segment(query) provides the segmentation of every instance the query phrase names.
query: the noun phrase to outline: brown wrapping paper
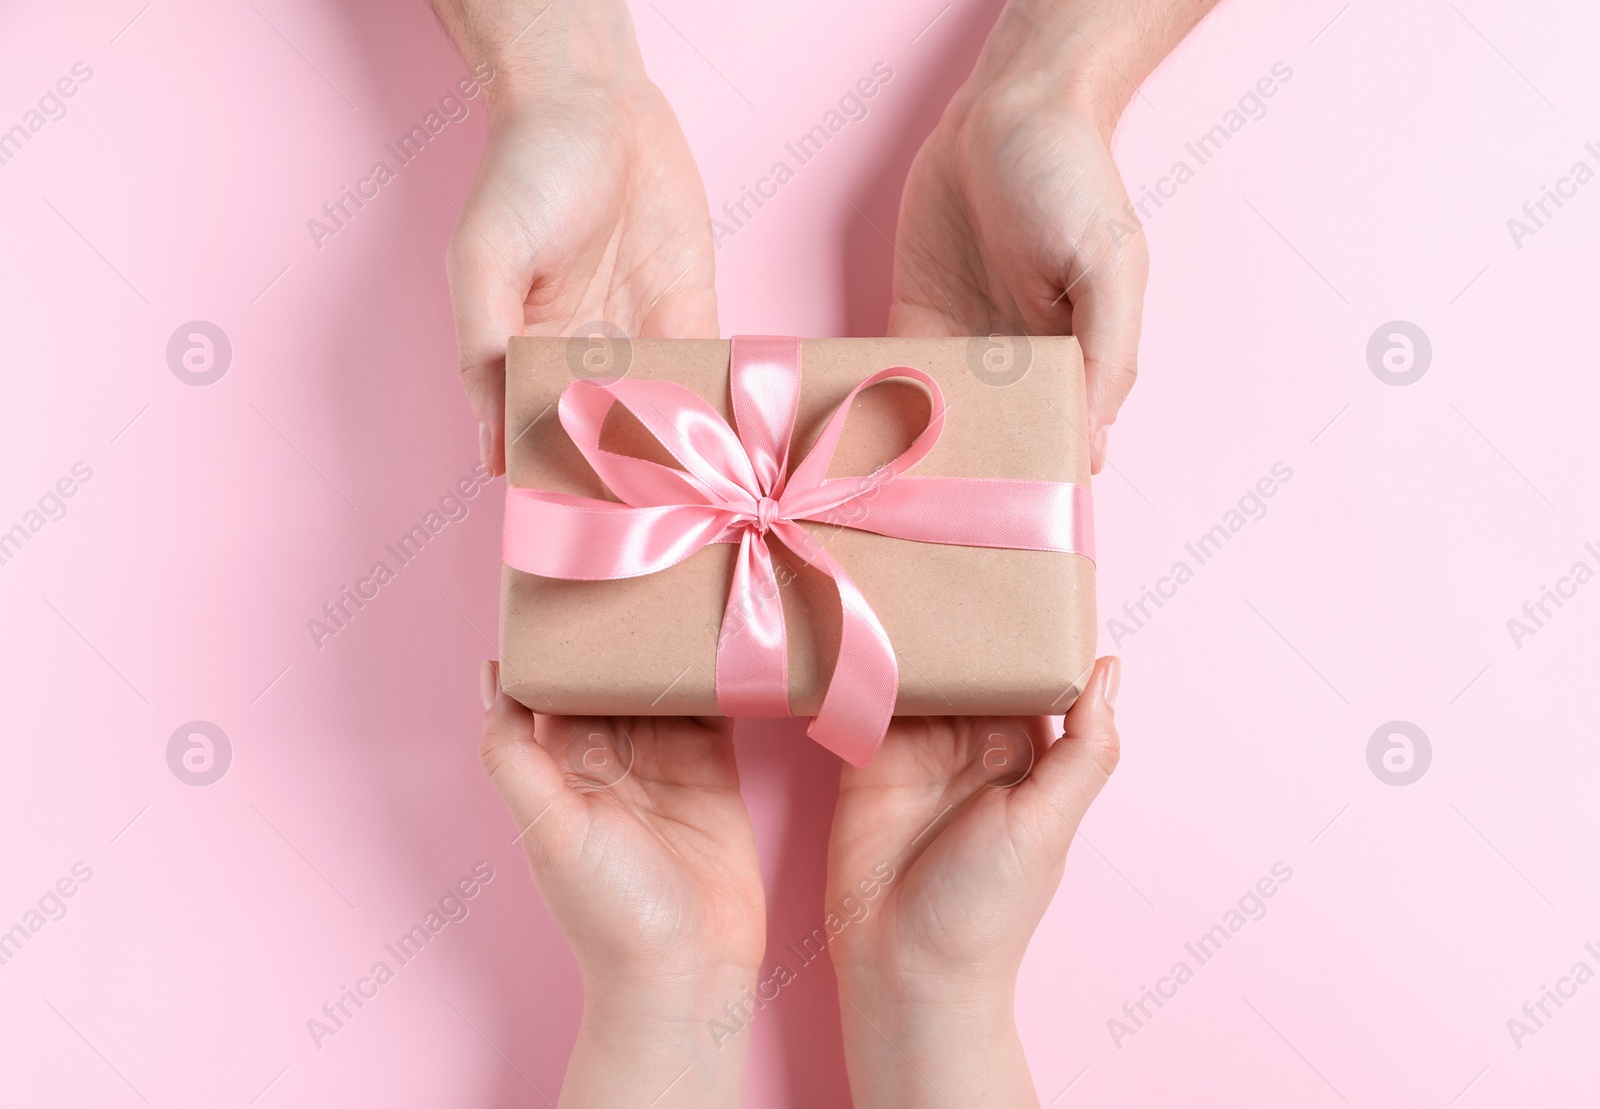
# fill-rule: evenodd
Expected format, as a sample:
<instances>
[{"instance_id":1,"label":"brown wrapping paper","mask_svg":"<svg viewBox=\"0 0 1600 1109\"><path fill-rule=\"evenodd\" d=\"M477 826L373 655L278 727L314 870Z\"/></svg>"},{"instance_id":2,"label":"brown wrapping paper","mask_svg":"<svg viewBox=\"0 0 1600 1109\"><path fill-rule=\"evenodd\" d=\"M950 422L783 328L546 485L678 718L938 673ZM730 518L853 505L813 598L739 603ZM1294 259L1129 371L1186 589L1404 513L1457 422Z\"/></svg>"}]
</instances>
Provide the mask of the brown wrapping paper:
<instances>
[{"instance_id":1,"label":"brown wrapping paper","mask_svg":"<svg viewBox=\"0 0 1600 1109\"><path fill-rule=\"evenodd\" d=\"M830 525L804 523L859 586L893 643L899 666L898 715L1060 714L1079 694L1093 664L1096 622L1093 564L1077 554L923 544ZM537 712L588 715L720 715L714 685L716 646L737 547L714 543L663 573L599 582L546 579L503 566L500 675L506 692ZM948 405L944 434L913 474L1090 482L1081 350L1071 337L999 339L807 339L791 469L804 456L827 418L851 389L872 372L895 365L918 367L938 380ZM614 500L562 429L555 406L564 387L596 366L577 338L512 338L507 355L508 483ZM787 628L791 709L798 716L814 715L821 704L837 649L840 607L831 581L772 540ZM891 380L862 393L853 409L828 476L866 475L905 450L929 418L928 394L912 382ZM597 364L613 374L674 380L699 394L733 424L728 382L729 344L724 340L619 340ZM620 405L612 410L601 439L605 448L676 465Z\"/></svg>"}]
</instances>

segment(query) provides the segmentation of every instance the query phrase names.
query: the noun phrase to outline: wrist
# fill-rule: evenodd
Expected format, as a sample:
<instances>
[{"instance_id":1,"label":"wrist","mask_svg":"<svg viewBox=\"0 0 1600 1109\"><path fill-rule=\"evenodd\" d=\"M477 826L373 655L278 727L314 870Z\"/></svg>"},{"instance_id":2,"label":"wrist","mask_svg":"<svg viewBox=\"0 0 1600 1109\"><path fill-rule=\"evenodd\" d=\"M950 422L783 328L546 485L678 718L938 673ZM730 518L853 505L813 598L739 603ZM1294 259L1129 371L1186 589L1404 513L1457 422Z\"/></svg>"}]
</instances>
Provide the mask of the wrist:
<instances>
[{"instance_id":1,"label":"wrist","mask_svg":"<svg viewBox=\"0 0 1600 1109\"><path fill-rule=\"evenodd\" d=\"M433 0L438 15L482 85L492 121L497 122L532 105L556 99L580 99L646 81L630 13L624 0Z\"/></svg>"},{"instance_id":2,"label":"wrist","mask_svg":"<svg viewBox=\"0 0 1600 1109\"><path fill-rule=\"evenodd\" d=\"M1120 6L1109 11L1101 0L1009 0L996 22L970 78L956 98L973 105L1029 107L1045 103L1077 113L1092 121L1108 146L1120 116L1157 58L1145 59L1143 45L1129 35L1137 30Z\"/></svg>"},{"instance_id":3,"label":"wrist","mask_svg":"<svg viewBox=\"0 0 1600 1109\"><path fill-rule=\"evenodd\" d=\"M1014 1007L1016 972L976 967L929 967L910 960L882 965L834 964L842 1003L848 997L856 1005L867 1008L861 999L870 999L871 1006L894 1020L915 1020L919 1014L946 1009L955 1012L981 1014L986 1021L1003 1014L1009 1020Z\"/></svg>"},{"instance_id":4,"label":"wrist","mask_svg":"<svg viewBox=\"0 0 1600 1109\"><path fill-rule=\"evenodd\" d=\"M754 968L725 965L704 965L684 974L646 971L595 973L584 971L585 998L583 1024L624 1030L643 1039L670 1042L696 1040L703 1045L718 1046L717 1038L708 1030L711 1021L726 1021L730 1003L736 1012L755 987L758 975Z\"/></svg>"},{"instance_id":5,"label":"wrist","mask_svg":"<svg viewBox=\"0 0 1600 1109\"><path fill-rule=\"evenodd\" d=\"M659 974L599 976L585 973L585 1007L559 1101L562 1109L652 1105L659 1109L730 1109L741 1104L749 1041L748 1036L715 1037L711 1024L717 1013L753 983L755 972L736 968L712 968L686 977Z\"/></svg>"},{"instance_id":6,"label":"wrist","mask_svg":"<svg viewBox=\"0 0 1600 1109\"><path fill-rule=\"evenodd\" d=\"M1038 1104L1014 1014L1014 998L1010 990L981 990L953 994L939 990L903 990L898 993L840 982L841 1023L851 1087L857 1104L891 1104L909 1109L952 1105L1014 1109Z\"/></svg>"}]
</instances>

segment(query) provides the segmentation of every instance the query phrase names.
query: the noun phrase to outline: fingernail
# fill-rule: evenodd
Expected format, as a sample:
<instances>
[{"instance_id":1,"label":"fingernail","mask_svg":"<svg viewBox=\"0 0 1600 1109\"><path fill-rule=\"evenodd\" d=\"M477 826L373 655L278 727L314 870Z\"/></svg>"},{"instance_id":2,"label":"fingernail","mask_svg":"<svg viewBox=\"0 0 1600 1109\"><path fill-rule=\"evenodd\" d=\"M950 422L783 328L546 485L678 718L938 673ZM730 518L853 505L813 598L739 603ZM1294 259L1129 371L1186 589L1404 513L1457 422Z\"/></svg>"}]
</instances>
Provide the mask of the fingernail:
<instances>
[{"instance_id":1,"label":"fingernail","mask_svg":"<svg viewBox=\"0 0 1600 1109\"><path fill-rule=\"evenodd\" d=\"M499 685L496 664L492 661L483 661L480 671L480 691L485 711L493 706L499 691Z\"/></svg>"},{"instance_id":2,"label":"fingernail","mask_svg":"<svg viewBox=\"0 0 1600 1109\"><path fill-rule=\"evenodd\" d=\"M1108 440L1108 427L1102 425L1096 432L1093 438L1093 451L1103 464L1106 457Z\"/></svg>"},{"instance_id":3,"label":"fingernail","mask_svg":"<svg viewBox=\"0 0 1600 1109\"><path fill-rule=\"evenodd\" d=\"M1120 688L1121 668L1120 658L1112 655L1107 665L1102 698L1107 706L1113 708Z\"/></svg>"},{"instance_id":4,"label":"fingernail","mask_svg":"<svg viewBox=\"0 0 1600 1109\"><path fill-rule=\"evenodd\" d=\"M490 430L486 423L480 422L479 429L480 460L484 468L488 468L492 442Z\"/></svg>"}]
</instances>

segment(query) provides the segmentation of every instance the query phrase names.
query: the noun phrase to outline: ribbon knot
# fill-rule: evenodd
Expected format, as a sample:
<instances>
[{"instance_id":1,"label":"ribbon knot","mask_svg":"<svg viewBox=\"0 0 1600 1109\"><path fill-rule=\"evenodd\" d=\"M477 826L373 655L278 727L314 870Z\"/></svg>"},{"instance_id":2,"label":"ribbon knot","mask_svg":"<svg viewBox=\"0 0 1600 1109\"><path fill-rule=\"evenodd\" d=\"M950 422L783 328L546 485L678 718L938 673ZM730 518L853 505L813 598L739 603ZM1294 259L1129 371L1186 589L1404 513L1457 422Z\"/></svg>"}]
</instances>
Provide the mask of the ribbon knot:
<instances>
[{"instance_id":1,"label":"ribbon knot","mask_svg":"<svg viewBox=\"0 0 1600 1109\"><path fill-rule=\"evenodd\" d=\"M765 535L768 531L779 510L778 502L770 497L762 497L758 502L754 519L754 526L757 534Z\"/></svg>"},{"instance_id":2,"label":"ribbon knot","mask_svg":"<svg viewBox=\"0 0 1600 1109\"><path fill-rule=\"evenodd\" d=\"M652 574L683 561L710 543L739 544L717 646L715 684L718 705L726 716L789 716L786 627L769 541L774 538L836 584L842 616L839 650L820 710L807 729L812 738L858 767L872 760L897 703L898 669L890 638L847 573L799 522L823 522L919 542L1093 555L1091 496L1083 485L1043 481L903 476L930 452L943 430L946 404L935 380L922 370L897 366L868 375L833 411L809 454L790 469L789 456L801 388L801 341L793 338L736 337L730 343L730 391L737 432L704 399L677 383L646 379L578 379L563 390L558 406L561 425L617 500L600 500L543 490L508 487L503 542L504 562L529 574L573 580L607 580ZM893 377L918 381L932 399L928 424L905 452L866 478L827 478L828 469L852 404L861 391ZM599 445L603 421L616 403L628 409L680 465L673 467L604 450Z\"/></svg>"}]
</instances>

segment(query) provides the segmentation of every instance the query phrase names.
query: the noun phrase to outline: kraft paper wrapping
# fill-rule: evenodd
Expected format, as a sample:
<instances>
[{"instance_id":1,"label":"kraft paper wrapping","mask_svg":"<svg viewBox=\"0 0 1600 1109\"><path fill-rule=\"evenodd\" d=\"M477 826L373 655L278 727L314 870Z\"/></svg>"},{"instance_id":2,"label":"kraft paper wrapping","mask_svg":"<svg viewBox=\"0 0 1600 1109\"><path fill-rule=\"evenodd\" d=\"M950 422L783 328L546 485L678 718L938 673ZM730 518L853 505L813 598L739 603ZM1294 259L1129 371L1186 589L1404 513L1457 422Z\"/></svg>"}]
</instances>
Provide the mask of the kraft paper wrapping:
<instances>
[{"instance_id":1,"label":"kraft paper wrapping","mask_svg":"<svg viewBox=\"0 0 1600 1109\"><path fill-rule=\"evenodd\" d=\"M893 643L899 667L897 715L1027 715L1064 713L1080 692L1094 661L1096 619L1093 563L1075 554L925 544L822 524L803 523L855 580ZM501 676L506 692L536 712L582 715L720 715L714 685L716 646L737 547L715 543L661 573L614 581L557 581L502 567ZM805 456L825 420L856 384L878 369L903 365L921 369L937 379L947 401L947 423L933 451L911 473L918 475L1090 482L1084 380L1080 347L1070 336L997 339L881 338L804 340L802 390L789 468ZM606 340L512 338L507 356L508 483L614 500L558 423L557 402L577 373L606 372L676 381L696 392L733 424L728 382L729 344L726 340ZM790 706L797 716L815 715L830 677L839 635L838 599L831 582L773 540L788 638ZM853 410L828 476L866 475L904 451L927 423L928 395L914 383L890 381L862 393ZM606 421L604 448L677 465L619 405Z\"/></svg>"}]
</instances>

